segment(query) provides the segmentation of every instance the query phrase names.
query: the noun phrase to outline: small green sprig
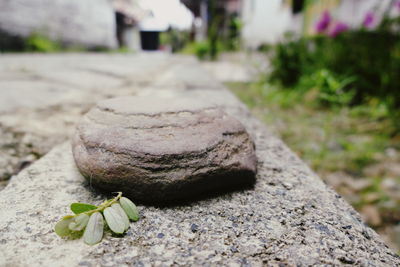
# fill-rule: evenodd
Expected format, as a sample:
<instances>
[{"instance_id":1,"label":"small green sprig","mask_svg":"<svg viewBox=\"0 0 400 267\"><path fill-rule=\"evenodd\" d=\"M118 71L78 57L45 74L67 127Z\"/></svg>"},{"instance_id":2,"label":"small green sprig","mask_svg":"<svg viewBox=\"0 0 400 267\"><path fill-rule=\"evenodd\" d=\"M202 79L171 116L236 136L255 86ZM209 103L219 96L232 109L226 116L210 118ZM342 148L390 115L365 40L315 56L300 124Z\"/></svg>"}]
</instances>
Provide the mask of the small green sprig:
<instances>
[{"instance_id":1,"label":"small green sprig","mask_svg":"<svg viewBox=\"0 0 400 267\"><path fill-rule=\"evenodd\" d=\"M61 237L77 238L83 236L84 242L89 245L93 245L100 242L103 236L105 221L111 231L117 234L122 234L129 228L130 222L129 220L135 221L139 221L139 215L137 207L132 201L125 197L122 197L122 193L120 191L114 199L107 200L98 206L84 203L73 203L70 205L71 211L75 214L64 216L55 226L55 233Z\"/></svg>"}]
</instances>

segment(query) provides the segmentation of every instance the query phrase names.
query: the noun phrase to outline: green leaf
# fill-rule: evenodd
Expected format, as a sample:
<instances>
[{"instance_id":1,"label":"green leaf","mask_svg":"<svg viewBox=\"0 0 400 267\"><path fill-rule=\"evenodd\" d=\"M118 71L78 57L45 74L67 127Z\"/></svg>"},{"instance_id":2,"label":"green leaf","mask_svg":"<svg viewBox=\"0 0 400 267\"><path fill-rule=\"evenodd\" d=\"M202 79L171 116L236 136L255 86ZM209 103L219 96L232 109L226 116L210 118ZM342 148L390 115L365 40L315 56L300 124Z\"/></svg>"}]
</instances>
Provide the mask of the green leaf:
<instances>
[{"instance_id":1,"label":"green leaf","mask_svg":"<svg viewBox=\"0 0 400 267\"><path fill-rule=\"evenodd\" d=\"M82 231L86 226L89 220L89 216L88 215L83 213L84 214L80 214L76 217L74 219L69 225L69 229L73 231Z\"/></svg>"},{"instance_id":2,"label":"green leaf","mask_svg":"<svg viewBox=\"0 0 400 267\"><path fill-rule=\"evenodd\" d=\"M111 207L109 207L105 209L103 213L106 221L109 227L114 233L121 234L125 231L125 224L122 217L121 216L118 211Z\"/></svg>"},{"instance_id":3,"label":"green leaf","mask_svg":"<svg viewBox=\"0 0 400 267\"><path fill-rule=\"evenodd\" d=\"M98 207L90 204L82 203L72 203L70 207L73 212L73 213L78 214L88 211L93 210L97 208Z\"/></svg>"},{"instance_id":4,"label":"green leaf","mask_svg":"<svg viewBox=\"0 0 400 267\"><path fill-rule=\"evenodd\" d=\"M123 222L124 222L125 227L124 230L126 230L128 229L130 224L129 219L127 215L120 205L119 203L116 203L111 206L111 207L117 211L121 217Z\"/></svg>"},{"instance_id":5,"label":"green leaf","mask_svg":"<svg viewBox=\"0 0 400 267\"><path fill-rule=\"evenodd\" d=\"M60 236L60 237L64 237L70 235L71 231L70 233L69 224L75 219L71 216L66 216L55 225L55 230L56 234Z\"/></svg>"},{"instance_id":6,"label":"green leaf","mask_svg":"<svg viewBox=\"0 0 400 267\"><path fill-rule=\"evenodd\" d=\"M139 214L138 210L136 206L132 201L127 198L123 197L120 198L120 203L123 209L130 219L134 221L138 221L139 219Z\"/></svg>"},{"instance_id":7,"label":"green leaf","mask_svg":"<svg viewBox=\"0 0 400 267\"><path fill-rule=\"evenodd\" d=\"M90 217L86 228L84 232L83 239L84 237L84 242L89 245L93 245L101 241L103 235L103 231L104 225L103 217L100 212L94 212Z\"/></svg>"}]
</instances>

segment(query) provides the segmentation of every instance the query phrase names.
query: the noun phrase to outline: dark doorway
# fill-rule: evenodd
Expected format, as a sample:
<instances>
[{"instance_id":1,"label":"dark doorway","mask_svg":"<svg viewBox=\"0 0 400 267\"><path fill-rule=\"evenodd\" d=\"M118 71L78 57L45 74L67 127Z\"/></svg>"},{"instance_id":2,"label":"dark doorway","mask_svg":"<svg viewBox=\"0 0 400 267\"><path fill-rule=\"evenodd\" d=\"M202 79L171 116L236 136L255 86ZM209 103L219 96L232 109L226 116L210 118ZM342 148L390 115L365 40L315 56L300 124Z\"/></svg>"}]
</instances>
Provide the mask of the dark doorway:
<instances>
[{"instance_id":1,"label":"dark doorway","mask_svg":"<svg viewBox=\"0 0 400 267\"><path fill-rule=\"evenodd\" d=\"M296 14L302 12L304 7L304 2L306 1L302 0L293 0L292 11L293 14Z\"/></svg>"},{"instance_id":2,"label":"dark doorway","mask_svg":"<svg viewBox=\"0 0 400 267\"><path fill-rule=\"evenodd\" d=\"M159 32L157 31L142 31L140 32L141 42L141 46L143 50L158 50L159 46Z\"/></svg>"}]
</instances>

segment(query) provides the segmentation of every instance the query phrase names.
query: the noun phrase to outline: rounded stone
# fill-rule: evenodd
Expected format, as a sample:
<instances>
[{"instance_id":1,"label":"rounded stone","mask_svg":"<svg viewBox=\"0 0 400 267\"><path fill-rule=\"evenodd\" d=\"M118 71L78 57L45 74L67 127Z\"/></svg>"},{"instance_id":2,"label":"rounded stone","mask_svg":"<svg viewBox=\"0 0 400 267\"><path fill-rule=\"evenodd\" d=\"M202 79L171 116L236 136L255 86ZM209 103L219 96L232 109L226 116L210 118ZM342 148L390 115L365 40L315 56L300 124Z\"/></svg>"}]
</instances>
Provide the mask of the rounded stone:
<instances>
[{"instance_id":1,"label":"rounded stone","mask_svg":"<svg viewBox=\"0 0 400 267\"><path fill-rule=\"evenodd\" d=\"M254 183L256 171L256 160L254 143L242 124L219 108L203 100L182 97L168 98L145 96L131 96L111 99L100 102L86 114L78 125L73 141L73 154L77 167L93 186L106 191L121 191L133 199L151 203L166 202L181 199L190 199L204 194L221 190L225 191Z\"/></svg>"}]
</instances>

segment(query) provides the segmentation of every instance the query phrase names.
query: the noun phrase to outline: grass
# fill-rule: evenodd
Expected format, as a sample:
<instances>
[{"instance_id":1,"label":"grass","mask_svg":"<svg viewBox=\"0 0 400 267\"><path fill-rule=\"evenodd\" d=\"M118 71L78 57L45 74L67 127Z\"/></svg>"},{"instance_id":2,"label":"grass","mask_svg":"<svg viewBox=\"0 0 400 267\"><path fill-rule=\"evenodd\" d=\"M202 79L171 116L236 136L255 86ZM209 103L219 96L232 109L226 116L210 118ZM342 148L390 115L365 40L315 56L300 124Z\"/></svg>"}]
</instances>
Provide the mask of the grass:
<instances>
[{"instance_id":1,"label":"grass","mask_svg":"<svg viewBox=\"0 0 400 267\"><path fill-rule=\"evenodd\" d=\"M33 33L25 39L18 38L13 42L7 43L2 45L0 41L0 53L5 52L24 52L53 53L79 52L86 52L90 51L95 52L122 53L129 53L133 52L126 47L122 47L115 49L111 49L104 47L98 47L86 48L82 45L70 44L64 44L59 41L56 41L46 37L46 35L38 33Z\"/></svg>"},{"instance_id":2,"label":"grass","mask_svg":"<svg viewBox=\"0 0 400 267\"><path fill-rule=\"evenodd\" d=\"M253 113L265 122L275 134L281 137L291 149L297 153L310 167L318 173L323 180L346 198L364 216L365 220L383 236L393 249L400 251L400 192L400 138L393 136L393 129L386 110L382 107L374 104L356 107L338 106L324 107L317 103L317 92L311 91L304 93L292 90L285 90L274 87L266 83L227 83L226 85L251 109Z\"/></svg>"}]
</instances>

